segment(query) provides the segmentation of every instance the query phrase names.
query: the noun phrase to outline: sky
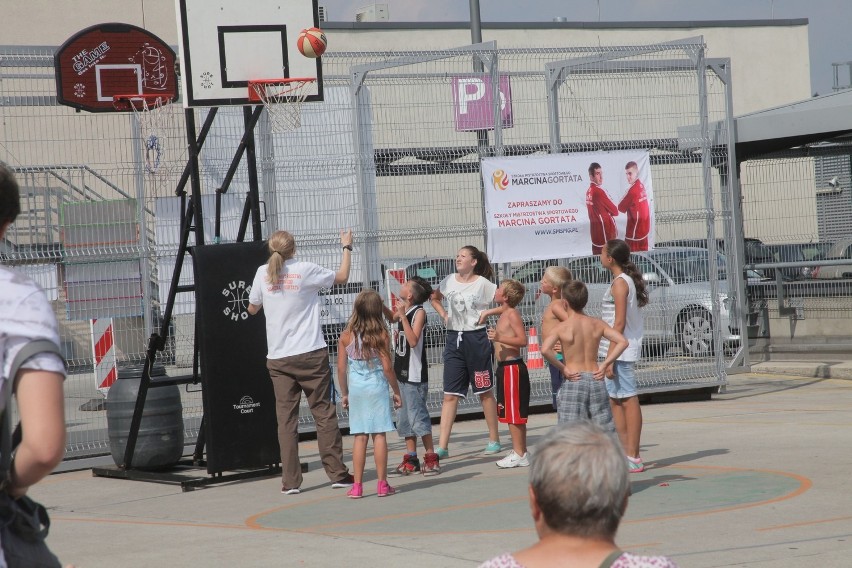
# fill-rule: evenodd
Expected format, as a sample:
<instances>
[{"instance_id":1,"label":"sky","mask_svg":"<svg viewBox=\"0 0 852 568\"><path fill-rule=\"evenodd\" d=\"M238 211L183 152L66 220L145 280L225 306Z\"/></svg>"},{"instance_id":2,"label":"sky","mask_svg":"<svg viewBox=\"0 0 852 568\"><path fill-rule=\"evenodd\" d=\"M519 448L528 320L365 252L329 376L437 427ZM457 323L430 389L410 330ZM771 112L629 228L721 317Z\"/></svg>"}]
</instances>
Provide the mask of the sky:
<instances>
[{"instance_id":1,"label":"sky","mask_svg":"<svg viewBox=\"0 0 852 568\"><path fill-rule=\"evenodd\" d=\"M558 16L576 22L639 21L732 20L751 19L782 19L809 18L809 46L811 65L811 89L813 93L826 94L831 92L834 80L832 63L852 61L852 0L528 0L480 0L481 21L485 22L510 21L549 21ZM469 21L470 0L382 0L387 5L391 21ZM376 2L372 0L319 0L319 4L325 6L330 21L354 21L357 9ZM848 67L841 81L849 85ZM727 56L710 46L717 57Z\"/></svg>"}]
</instances>

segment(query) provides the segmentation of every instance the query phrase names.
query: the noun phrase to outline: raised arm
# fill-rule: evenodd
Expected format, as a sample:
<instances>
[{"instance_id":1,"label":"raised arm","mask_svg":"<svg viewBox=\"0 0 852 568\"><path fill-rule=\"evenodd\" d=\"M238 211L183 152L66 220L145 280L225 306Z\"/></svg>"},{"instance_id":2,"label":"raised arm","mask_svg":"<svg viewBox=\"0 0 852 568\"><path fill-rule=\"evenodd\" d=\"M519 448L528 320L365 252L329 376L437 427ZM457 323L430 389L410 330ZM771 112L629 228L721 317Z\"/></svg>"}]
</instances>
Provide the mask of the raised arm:
<instances>
[{"instance_id":1,"label":"raised arm","mask_svg":"<svg viewBox=\"0 0 852 568\"><path fill-rule=\"evenodd\" d=\"M484 324L489 316L500 316L504 312L506 308L503 304L494 308L487 309L482 311L479 318L478 323L480 325Z\"/></svg>"},{"instance_id":2,"label":"raised arm","mask_svg":"<svg viewBox=\"0 0 852 568\"><path fill-rule=\"evenodd\" d=\"M567 320L569 316L566 305L568 303L563 299L553 299L550 304L551 308L551 312L558 321L562 322Z\"/></svg>"},{"instance_id":3,"label":"raised arm","mask_svg":"<svg viewBox=\"0 0 852 568\"><path fill-rule=\"evenodd\" d=\"M342 257L340 265L335 275L334 284L342 284L347 283L350 275L353 237L351 229L340 232L340 236L341 244L343 248L342 253Z\"/></svg>"},{"instance_id":4,"label":"raised arm","mask_svg":"<svg viewBox=\"0 0 852 568\"><path fill-rule=\"evenodd\" d=\"M443 306L442 302L444 297L440 290L435 289L430 297L430 303L441 318L446 324L447 320L447 314Z\"/></svg>"},{"instance_id":5,"label":"raised arm","mask_svg":"<svg viewBox=\"0 0 852 568\"><path fill-rule=\"evenodd\" d=\"M410 347L415 347L418 343L426 323L426 317L425 310L419 309L415 314L413 324L409 323L408 319L405 315L405 309L400 302L398 306L397 318L402 324L407 342Z\"/></svg>"},{"instance_id":6,"label":"raised arm","mask_svg":"<svg viewBox=\"0 0 852 568\"><path fill-rule=\"evenodd\" d=\"M386 319L391 322L397 321L398 314L392 310L383 303L382 308L383 314Z\"/></svg>"}]
</instances>

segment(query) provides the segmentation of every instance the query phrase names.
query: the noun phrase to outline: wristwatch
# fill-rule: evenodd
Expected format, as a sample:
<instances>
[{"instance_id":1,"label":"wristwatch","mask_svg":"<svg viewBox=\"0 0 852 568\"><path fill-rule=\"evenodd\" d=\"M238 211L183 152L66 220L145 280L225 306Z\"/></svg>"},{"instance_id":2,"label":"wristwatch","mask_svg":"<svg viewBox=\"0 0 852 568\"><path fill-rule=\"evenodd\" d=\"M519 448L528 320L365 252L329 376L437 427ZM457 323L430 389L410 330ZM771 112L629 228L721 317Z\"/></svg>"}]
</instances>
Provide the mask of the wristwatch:
<instances>
[{"instance_id":1,"label":"wristwatch","mask_svg":"<svg viewBox=\"0 0 852 568\"><path fill-rule=\"evenodd\" d=\"M352 245L344 245L342 248L345 250L353 251L353 249Z\"/></svg>"}]
</instances>

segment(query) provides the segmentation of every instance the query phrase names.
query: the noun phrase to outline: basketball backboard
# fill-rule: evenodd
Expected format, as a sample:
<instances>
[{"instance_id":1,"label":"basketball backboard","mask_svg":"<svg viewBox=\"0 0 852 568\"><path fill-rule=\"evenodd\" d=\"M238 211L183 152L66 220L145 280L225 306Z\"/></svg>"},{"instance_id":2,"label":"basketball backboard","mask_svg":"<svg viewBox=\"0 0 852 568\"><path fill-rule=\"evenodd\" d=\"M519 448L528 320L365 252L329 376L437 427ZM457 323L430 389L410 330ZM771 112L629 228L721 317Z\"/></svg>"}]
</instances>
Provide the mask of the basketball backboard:
<instances>
[{"instance_id":1,"label":"basketball backboard","mask_svg":"<svg viewBox=\"0 0 852 568\"><path fill-rule=\"evenodd\" d=\"M306 101L322 101L321 60L303 56L296 47L296 40L301 29L319 26L317 0L258 0L248 3L241 0L176 0L184 107L258 104L248 99L248 80L306 77L317 78L311 86Z\"/></svg>"},{"instance_id":2,"label":"basketball backboard","mask_svg":"<svg viewBox=\"0 0 852 568\"><path fill-rule=\"evenodd\" d=\"M120 23L104 23L84 29L70 38L59 48L54 57L58 103L92 112L115 112L114 95L160 95L166 100L175 101L177 97L177 79L175 75L176 53L159 38L146 30L132 25Z\"/></svg>"}]
</instances>

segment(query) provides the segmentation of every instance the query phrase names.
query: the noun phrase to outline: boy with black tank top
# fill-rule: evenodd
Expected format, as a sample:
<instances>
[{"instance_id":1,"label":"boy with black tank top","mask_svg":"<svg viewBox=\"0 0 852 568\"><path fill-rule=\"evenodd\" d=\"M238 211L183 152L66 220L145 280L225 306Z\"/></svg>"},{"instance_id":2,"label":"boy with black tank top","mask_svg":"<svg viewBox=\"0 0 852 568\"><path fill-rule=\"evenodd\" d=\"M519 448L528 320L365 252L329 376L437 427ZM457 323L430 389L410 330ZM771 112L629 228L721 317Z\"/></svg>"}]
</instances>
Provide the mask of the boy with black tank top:
<instances>
[{"instance_id":1,"label":"boy with black tank top","mask_svg":"<svg viewBox=\"0 0 852 568\"><path fill-rule=\"evenodd\" d=\"M413 277L402 285L394 317L397 321L397 329L394 334L394 348L395 352L394 369L399 383L402 400L402 406L399 410L397 421L397 432L406 441L406 452L402 461L395 471L398 475L407 475L421 471L424 475L440 474L439 457L434 451L430 414L427 408L428 388L428 366L424 344L424 330L426 322L426 315L422 304L431 296L432 289L428 282L419 277ZM417 455L416 447L418 436L422 441L425 452L422 468Z\"/></svg>"}]
</instances>

